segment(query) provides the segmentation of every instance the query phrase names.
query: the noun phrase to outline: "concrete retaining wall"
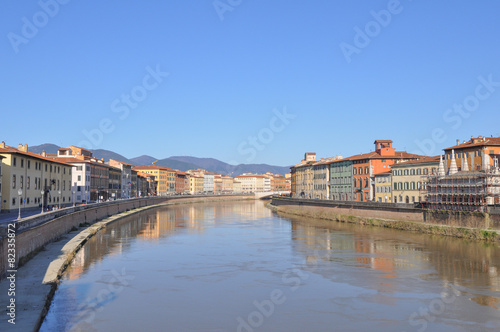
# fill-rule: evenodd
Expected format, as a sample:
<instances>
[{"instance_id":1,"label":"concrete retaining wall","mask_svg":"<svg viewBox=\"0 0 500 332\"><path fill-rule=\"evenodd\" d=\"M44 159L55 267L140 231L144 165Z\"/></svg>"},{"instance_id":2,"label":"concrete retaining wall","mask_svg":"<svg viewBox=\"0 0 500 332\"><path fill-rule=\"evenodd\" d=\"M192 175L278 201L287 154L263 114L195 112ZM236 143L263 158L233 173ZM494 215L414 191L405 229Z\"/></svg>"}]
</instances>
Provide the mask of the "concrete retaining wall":
<instances>
[{"instance_id":1,"label":"concrete retaining wall","mask_svg":"<svg viewBox=\"0 0 500 332\"><path fill-rule=\"evenodd\" d=\"M349 215L358 217L367 218L390 219L397 220L420 221L424 220L422 209L415 208L410 204L377 203L369 202L348 202L340 201L318 200L311 200L288 198L273 198L272 204L276 206L290 205L295 206L313 206L326 209L335 214L349 216Z\"/></svg>"},{"instance_id":2,"label":"concrete retaining wall","mask_svg":"<svg viewBox=\"0 0 500 332\"><path fill-rule=\"evenodd\" d=\"M58 239L64 234L68 233L73 227L78 228L80 224L90 224L116 214L141 207L169 203L207 202L207 201L230 200L253 199L253 196L245 196L237 195L231 196L221 195L222 196L164 197L158 197L117 201L73 207L45 213L42 215L33 216L16 223L15 250L15 266L17 267L20 261L27 259L48 243ZM0 280L6 273L6 271L10 269L8 265L8 253L9 245L7 235L7 225L2 225L0 251Z\"/></svg>"}]
</instances>

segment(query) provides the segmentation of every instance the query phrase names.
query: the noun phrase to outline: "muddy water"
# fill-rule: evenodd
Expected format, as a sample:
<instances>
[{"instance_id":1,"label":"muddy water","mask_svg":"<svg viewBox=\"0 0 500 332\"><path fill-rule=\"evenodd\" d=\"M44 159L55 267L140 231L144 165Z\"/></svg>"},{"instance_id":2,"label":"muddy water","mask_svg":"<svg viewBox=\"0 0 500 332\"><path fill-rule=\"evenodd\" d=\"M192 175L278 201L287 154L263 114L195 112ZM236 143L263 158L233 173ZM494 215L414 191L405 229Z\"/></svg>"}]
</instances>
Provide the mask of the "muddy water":
<instances>
[{"instance_id":1,"label":"muddy water","mask_svg":"<svg viewBox=\"0 0 500 332\"><path fill-rule=\"evenodd\" d=\"M350 225L277 215L266 208L262 202L237 202L182 205L145 212L115 223L90 240L79 253L63 277L41 331L344 331L500 331L500 248L496 245L355 225Z\"/></svg>"}]
</instances>

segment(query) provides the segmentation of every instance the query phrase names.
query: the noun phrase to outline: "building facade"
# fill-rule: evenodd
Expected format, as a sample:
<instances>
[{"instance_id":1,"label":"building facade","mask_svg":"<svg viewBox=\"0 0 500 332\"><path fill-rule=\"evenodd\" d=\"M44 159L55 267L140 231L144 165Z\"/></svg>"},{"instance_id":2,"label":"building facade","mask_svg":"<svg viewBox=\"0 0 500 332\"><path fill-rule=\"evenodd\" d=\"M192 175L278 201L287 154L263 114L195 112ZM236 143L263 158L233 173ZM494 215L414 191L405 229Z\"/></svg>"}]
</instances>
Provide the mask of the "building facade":
<instances>
[{"instance_id":1,"label":"building facade","mask_svg":"<svg viewBox=\"0 0 500 332\"><path fill-rule=\"evenodd\" d=\"M164 196L171 195L175 194L176 176L176 171L171 168L153 165L146 166L136 166L132 169L146 174L150 174L155 176L155 182L157 183L156 194L159 196Z\"/></svg>"},{"instance_id":2,"label":"building facade","mask_svg":"<svg viewBox=\"0 0 500 332\"><path fill-rule=\"evenodd\" d=\"M426 188L428 175L436 175L439 165L439 156L433 157L424 157L420 159L406 162L397 163L392 166L392 177L393 199L393 203L419 203L425 201L427 191Z\"/></svg>"},{"instance_id":3,"label":"building facade","mask_svg":"<svg viewBox=\"0 0 500 332\"><path fill-rule=\"evenodd\" d=\"M135 189L133 193L132 186L137 187L137 179L132 179L132 169L133 165L120 161L114 159L110 159L108 163L110 166L119 168L121 171L121 181L119 189L114 197L119 198L126 199L137 196L137 190ZM134 174L137 175L137 173Z\"/></svg>"},{"instance_id":4,"label":"building facade","mask_svg":"<svg viewBox=\"0 0 500 332\"><path fill-rule=\"evenodd\" d=\"M345 158L334 161L330 165L330 197L332 200L349 201L353 200L353 186L352 188L353 180L353 162L349 158Z\"/></svg>"},{"instance_id":5,"label":"building facade","mask_svg":"<svg viewBox=\"0 0 500 332\"><path fill-rule=\"evenodd\" d=\"M375 175L375 201L383 203L392 203L392 194L391 175L392 175L391 171L386 171L388 172L380 173Z\"/></svg>"},{"instance_id":6,"label":"building facade","mask_svg":"<svg viewBox=\"0 0 500 332\"><path fill-rule=\"evenodd\" d=\"M1 211L10 211L27 208L38 208L52 206L62 207L74 204L71 189L72 172L73 166L69 164L52 160L45 156L29 152L27 145L19 145L17 149L6 145L3 141L0 145L0 152L2 167L2 189Z\"/></svg>"}]
</instances>

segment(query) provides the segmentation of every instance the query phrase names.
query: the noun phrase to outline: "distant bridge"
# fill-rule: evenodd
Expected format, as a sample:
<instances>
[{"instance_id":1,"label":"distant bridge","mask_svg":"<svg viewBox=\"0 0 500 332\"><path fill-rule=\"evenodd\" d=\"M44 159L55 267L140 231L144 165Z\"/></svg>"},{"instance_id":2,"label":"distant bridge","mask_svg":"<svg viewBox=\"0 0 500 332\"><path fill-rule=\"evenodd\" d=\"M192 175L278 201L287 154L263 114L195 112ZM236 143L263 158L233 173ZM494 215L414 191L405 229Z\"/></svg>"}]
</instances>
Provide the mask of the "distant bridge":
<instances>
[{"instance_id":1,"label":"distant bridge","mask_svg":"<svg viewBox=\"0 0 500 332\"><path fill-rule=\"evenodd\" d=\"M279 191L271 192L267 191L269 192L255 192L255 198L257 199L261 199L269 197L275 195L285 195L289 196L290 195L290 191Z\"/></svg>"}]
</instances>

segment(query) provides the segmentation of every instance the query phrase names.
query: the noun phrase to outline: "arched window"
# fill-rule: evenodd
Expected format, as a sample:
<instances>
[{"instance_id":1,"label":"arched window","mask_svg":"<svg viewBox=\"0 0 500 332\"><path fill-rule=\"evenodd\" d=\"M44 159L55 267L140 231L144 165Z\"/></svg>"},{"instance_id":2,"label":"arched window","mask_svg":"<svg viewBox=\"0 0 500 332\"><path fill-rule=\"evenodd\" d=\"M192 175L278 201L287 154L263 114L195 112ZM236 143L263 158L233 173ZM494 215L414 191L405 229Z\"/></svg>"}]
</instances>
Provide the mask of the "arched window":
<instances>
[{"instance_id":1,"label":"arched window","mask_svg":"<svg viewBox=\"0 0 500 332\"><path fill-rule=\"evenodd\" d=\"M421 175L421 169L417 169L416 172L417 175Z\"/></svg>"},{"instance_id":2,"label":"arched window","mask_svg":"<svg viewBox=\"0 0 500 332\"><path fill-rule=\"evenodd\" d=\"M402 174L402 170L400 170L402 169L398 170L398 175L401 176Z\"/></svg>"},{"instance_id":3,"label":"arched window","mask_svg":"<svg viewBox=\"0 0 500 332\"><path fill-rule=\"evenodd\" d=\"M410 175L415 175L415 169L411 169L410 171Z\"/></svg>"},{"instance_id":4,"label":"arched window","mask_svg":"<svg viewBox=\"0 0 500 332\"><path fill-rule=\"evenodd\" d=\"M406 182L404 184L404 190L408 190L409 188L409 184L410 183Z\"/></svg>"},{"instance_id":5,"label":"arched window","mask_svg":"<svg viewBox=\"0 0 500 332\"><path fill-rule=\"evenodd\" d=\"M368 178L365 178L365 188L368 187L369 183L369 182Z\"/></svg>"},{"instance_id":6,"label":"arched window","mask_svg":"<svg viewBox=\"0 0 500 332\"><path fill-rule=\"evenodd\" d=\"M363 174L363 170L362 167L359 167L358 170L359 174Z\"/></svg>"},{"instance_id":7,"label":"arched window","mask_svg":"<svg viewBox=\"0 0 500 332\"><path fill-rule=\"evenodd\" d=\"M398 190L402 190L402 182L399 182L398 185Z\"/></svg>"},{"instance_id":8,"label":"arched window","mask_svg":"<svg viewBox=\"0 0 500 332\"><path fill-rule=\"evenodd\" d=\"M353 181L353 186L356 187L357 181L355 178Z\"/></svg>"},{"instance_id":9,"label":"arched window","mask_svg":"<svg viewBox=\"0 0 500 332\"><path fill-rule=\"evenodd\" d=\"M423 174L426 175L428 175L428 169L426 168L423 169Z\"/></svg>"},{"instance_id":10,"label":"arched window","mask_svg":"<svg viewBox=\"0 0 500 332\"><path fill-rule=\"evenodd\" d=\"M410 188L411 190L415 190L415 182L411 182L410 184Z\"/></svg>"}]
</instances>

